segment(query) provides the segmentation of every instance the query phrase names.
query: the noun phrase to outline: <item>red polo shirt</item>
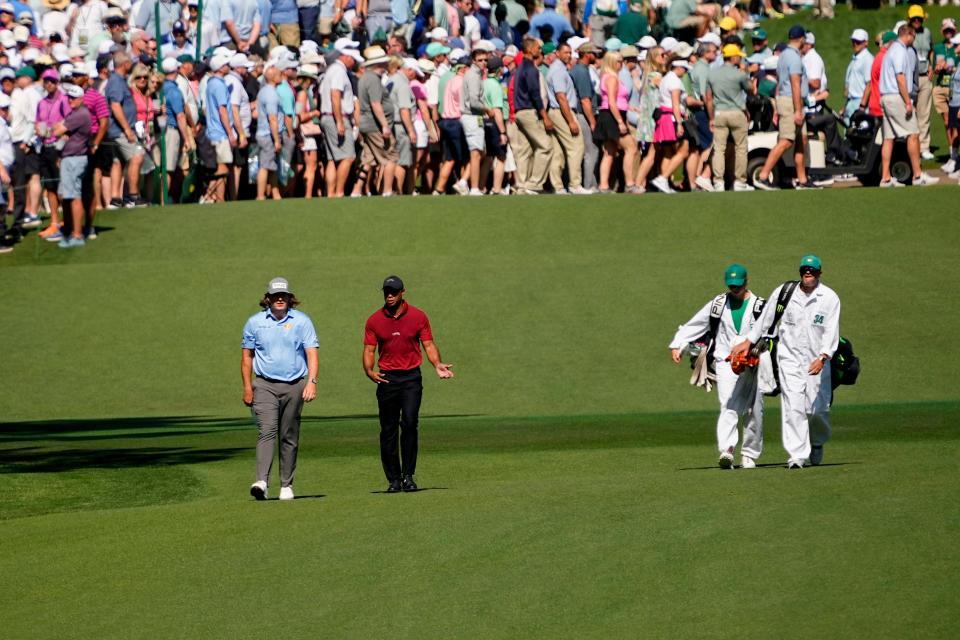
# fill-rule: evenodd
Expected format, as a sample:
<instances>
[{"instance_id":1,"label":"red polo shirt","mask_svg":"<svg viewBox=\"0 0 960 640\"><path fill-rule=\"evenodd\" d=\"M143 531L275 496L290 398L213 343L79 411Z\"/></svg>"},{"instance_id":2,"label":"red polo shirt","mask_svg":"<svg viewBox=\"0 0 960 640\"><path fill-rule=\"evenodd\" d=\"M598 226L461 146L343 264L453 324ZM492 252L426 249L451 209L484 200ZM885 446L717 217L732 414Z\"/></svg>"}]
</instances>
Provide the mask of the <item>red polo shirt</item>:
<instances>
[{"instance_id":1,"label":"red polo shirt","mask_svg":"<svg viewBox=\"0 0 960 640\"><path fill-rule=\"evenodd\" d=\"M368 319L365 326L364 345L377 346L379 351L379 359L378 364L380 371L389 371L413 369L422 365L422 356L420 343L433 340L430 324L424 311L403 302L397 317L390 315L386 308L382 308L373 313Z\"/></svg>"}]
</instances>

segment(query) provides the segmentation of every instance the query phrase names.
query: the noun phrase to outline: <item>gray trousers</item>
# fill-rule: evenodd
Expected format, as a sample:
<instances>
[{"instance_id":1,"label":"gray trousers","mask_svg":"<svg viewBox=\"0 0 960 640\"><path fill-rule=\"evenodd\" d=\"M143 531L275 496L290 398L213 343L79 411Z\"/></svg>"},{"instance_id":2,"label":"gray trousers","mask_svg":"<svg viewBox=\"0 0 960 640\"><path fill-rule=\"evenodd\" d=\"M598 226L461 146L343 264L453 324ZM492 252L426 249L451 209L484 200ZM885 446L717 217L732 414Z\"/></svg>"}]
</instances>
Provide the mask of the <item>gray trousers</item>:
<instances>
[{"instance_id":1,"label":"gray trousers","mask_svg":"<svg viewBox=\"0 0 960 640\"><path fill-rule=\"evenodd\" d=\"M281 487L292 486L296 467L300 430L300 424L303 401L302 395L306 382L305 378L290 383L270 381L257 376L252 383L254 393L253 410L258 426L258 437L256 449L256 462L257 480L268 483L273 461L275 445L279 434L279 450Z\"/></svg>"},{"instance_id":2,"label":"gray trousers","mask_svg":"<svg viewBox=\"0 0 960 640\"><path fill-rule=\"evenodd\" d=\"M577 117L584 143L584 151L582 177L582 186L587 189L596 189L598 186L596 175L596 168L600 154L600 149L594 142L592 133L587 120L583 114L578 113Z\"/></svg>"}]
</instances>

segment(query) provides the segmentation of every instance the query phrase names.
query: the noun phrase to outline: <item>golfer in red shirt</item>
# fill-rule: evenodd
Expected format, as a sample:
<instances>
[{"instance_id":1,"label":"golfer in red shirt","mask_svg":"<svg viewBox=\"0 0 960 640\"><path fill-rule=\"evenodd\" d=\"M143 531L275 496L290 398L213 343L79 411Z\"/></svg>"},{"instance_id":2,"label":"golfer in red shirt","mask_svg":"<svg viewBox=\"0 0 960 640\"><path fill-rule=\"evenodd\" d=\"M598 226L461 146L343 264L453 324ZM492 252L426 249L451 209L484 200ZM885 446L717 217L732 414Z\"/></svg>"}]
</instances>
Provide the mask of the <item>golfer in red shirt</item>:
<instances>
[{"instance_id":1,"label":"golfer in red shirt","mask_svg":"<svg viewBox=\"0 0 960 640\"><path fill-rule=\"evenodd\" d=\"M365 326L363 361L364 370L369 379L376 383L380 425L380 446L382 465L389 484L387 493L417 491L417 486L413 479L417 460L418 442L418 417L423 388L420 367L422 361L421 343L428 359L441 379L453 378L452 364L442 363L439 351L433 340L430 324L425 313L404 301L404 284L398 276L390 275L383 283L384 306L369 317ZM379 351L378 372L374 369L376 351Z\"/></svg>"}]
</instances>

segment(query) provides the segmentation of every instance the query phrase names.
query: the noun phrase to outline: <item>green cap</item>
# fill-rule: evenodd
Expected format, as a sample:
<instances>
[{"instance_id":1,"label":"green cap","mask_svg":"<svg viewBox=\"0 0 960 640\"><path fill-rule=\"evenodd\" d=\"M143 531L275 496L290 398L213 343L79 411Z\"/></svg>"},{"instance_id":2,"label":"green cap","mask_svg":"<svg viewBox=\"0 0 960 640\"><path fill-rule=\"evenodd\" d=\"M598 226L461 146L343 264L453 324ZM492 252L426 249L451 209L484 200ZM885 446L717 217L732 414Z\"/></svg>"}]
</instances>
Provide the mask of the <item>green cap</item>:
<instances>
[{"instance_id":1,"label":"green cap","mask_svg":"<svg viewBox=\"0 0 960 640\"><path fill-rule=\"evenodd\" d=\"M747 276L747 269L742 265L735 263L727 267L724 274L724 278L726 286L741 286L746 282Z\"/></svg>"},{"instance_id":2,"label":"green cap","mask_svg":"<svg viewBox=\"0 0 960 640\"><path fill-rule=\"evenodd\" d=\"M821 270L821 261L819 257L813 254L809 254L802 257L800 263L800 268L810 267L818 271Z\"/></svg>"},{"instance_id":3,"label":"green cap","mask_svg":"<svg viewBox=\"0 0 960 640\"><path fill-rule=\"evenodd\" d=\"M551 42L543 45L542 49L542 53L545 55L552 53L556 50L556 46Z\"/></svg>"},{"instance_id":4,"label":"green cap","mask_svg":"<svg viewBox=\"0 0 960 640\"><path fill-rule=\"evenodd\" d=\"M884 32L881 38L883 44L887 44L897 38L897 34L892 31L887 31L889 32Z\"/></svg>"},{"instance_id":5,"label":"green cap","mask_svg":"<svg viewBox=\"0 0 960 640\"><path fill-rule=\"evenodd\" d=\"M189 54L183 54L177 57L177 61L181 63L185 63L189 62L191 63L195 62L193 56Z\"/></svg>"},{"instance_id":6,"label":"green cap","mask_svg":"<svg viewBox=\"0 0 960 640\"><path fill-rule=\"evenodd\" d=\"M17 70L15 76L16 78L25 77L29 77L30 79L35 81L37 78L36 72L33 67L29 66L24 66Z\"/></svg>"},{"instance_id":7,"label":"green cap","mask_svg":"<svg viewBox=\"0 0 960 640\"><path fill-rule=\"evenodd\" d=\"M765 30L761 28L753 30L751 37L752 41L757 42L767 40L768 36Z\"/></svg>"}]
</instances>

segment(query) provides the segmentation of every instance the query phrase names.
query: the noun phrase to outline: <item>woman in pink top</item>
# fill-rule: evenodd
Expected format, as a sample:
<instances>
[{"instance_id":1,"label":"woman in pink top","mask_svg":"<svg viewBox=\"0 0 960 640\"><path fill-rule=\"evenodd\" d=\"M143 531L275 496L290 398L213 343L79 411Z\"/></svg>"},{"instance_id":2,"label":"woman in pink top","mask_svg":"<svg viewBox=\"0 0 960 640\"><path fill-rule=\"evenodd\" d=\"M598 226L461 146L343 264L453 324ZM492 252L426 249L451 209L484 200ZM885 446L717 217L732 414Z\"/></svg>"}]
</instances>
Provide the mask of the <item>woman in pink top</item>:
<instances>
[{"instance_id":1,"label":"woman in pink top","mask_svg":"<svg viewBox=\"0 0 960 640\"><path fill-rule=\"evenodd\" d=\"M594 135L595 142L603 148L603 156L600 163L599 189L601 193L611 192L609 181L614 162L620 151L623 151L623 164L625 179L625 193L640 193L634 182L635 171L633 167L637 149L636 142L630 134L625 117L628 107L629 87L621 84L618 77L619 69L622 64L622 58L618 52L608 52L603 56L601 68L600 108Z\"/></svg>"}]
</instances>

